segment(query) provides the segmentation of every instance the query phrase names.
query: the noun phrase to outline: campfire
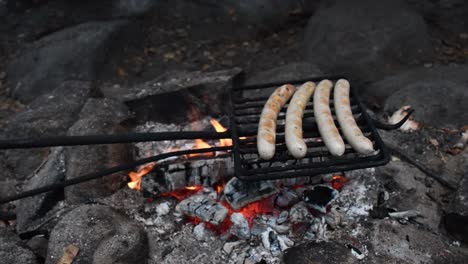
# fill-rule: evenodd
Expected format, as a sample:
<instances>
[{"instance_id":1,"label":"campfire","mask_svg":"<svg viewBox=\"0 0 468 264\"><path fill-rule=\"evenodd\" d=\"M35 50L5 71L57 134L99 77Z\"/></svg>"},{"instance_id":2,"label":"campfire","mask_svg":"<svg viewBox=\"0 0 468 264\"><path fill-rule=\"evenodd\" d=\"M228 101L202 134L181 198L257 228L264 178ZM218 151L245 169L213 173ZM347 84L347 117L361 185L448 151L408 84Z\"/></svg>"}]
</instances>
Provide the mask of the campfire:
<instances>
[{"instance_id":1,"label":"campfire","mask_svg":"<svg viewBox=\"0 0 468 264\"><path fill-rule=\"evenodd\" d=\"M269 161L261 157L257 151L257 125L266 97L243 97L239 94L254 89L274 88L281 84L266 84L232 90L233 103L230 114L216 119L193 106L188 107L187 122L179 123L168 123L148 121L136 125L133 132L128 137L111 136L104 138L89 136L79 139L98 144L103 140L113 143L134 142L135 162L62 182L58 186L63 187L85 181L130 168L138 168L128 172L127 188L122 190L126 197L133 196L142 197L143 210L132 211L128 214L143 225L148 232L156 234L160 239L175 236L181 244L194 239L199 242L222 241L222 258L229 262L237 261L277 263L288 249L306 243L327 241L336 234L332 231L348 226L360 217L389 217L403 221L420 216L418 211L395 212L385 206L385 201L374 205L372 197L386 197L375 190L375 167L388 163L390 157L375 128L396 129L407 120L411 111L399 122L393 125L382 124L367 117L357 96L351 98L351 107L358 126L373 145L373 151L366 154L358 153L347 144L341 157L331 155L317 130L311 104L305 105L304 120L304 136L307 152L303 158L292 158L286 147L284 134L286 123L284 110L278 114L277 151ZM366 247L352 243L347 245L347 250L359 260L367 255ZM25 192L19 196L27 196L57 188L57 184ZM29 142L19 141L7 143L23 145Z\"/></svg>"}]
</instances>

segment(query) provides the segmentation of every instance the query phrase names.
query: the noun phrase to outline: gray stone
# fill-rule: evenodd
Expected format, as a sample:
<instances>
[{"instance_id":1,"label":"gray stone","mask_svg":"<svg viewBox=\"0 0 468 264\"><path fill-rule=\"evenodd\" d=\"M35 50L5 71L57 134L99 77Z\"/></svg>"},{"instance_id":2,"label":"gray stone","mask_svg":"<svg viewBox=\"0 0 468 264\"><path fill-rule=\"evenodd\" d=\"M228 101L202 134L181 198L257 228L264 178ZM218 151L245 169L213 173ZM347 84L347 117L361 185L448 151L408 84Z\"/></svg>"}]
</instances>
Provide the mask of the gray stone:
<instances>
[{"instance_id":1,"label":"gray stone","mask_svg":"<svg viewBox=\"0 0 468 264\"><path fill-rule=\"evenodd\" d=\"M385 79L370 86L365 94L387 98L383 110L392 113L404 105L411 105L415 110L414 116L416 120L432 126L456 125L461 126L468 123L468 115L466 115L468 108L468 93L466 93L466 87L468 84L468 78L466 74L467 67L447 66L438 66L440 67L414 69Z\"/></svg>"},{"instance_id":2,"label":"gray stone","mask_svg":"<svg viewBox=\"0 0 468 264\"><path fill-rule=\"evenodd\" d=\"M382 138L386 145L396 153L394 155L401 157L399 153L403 154L413 162L423 167L429 172L440 180L442 184L452 189L456 188L458 183L462 177L468 170L468 151L464 151L457 155L449 155L440 152L446 149L450 148L454 140L458 139L458 135L441 133L436 128L423 128L411 133L405 133L398 131L379 131ZM436 138L441 147L435 148L429 141ZM404 162L410 162L406 160Z\"/></svg>"},{"instance_id":3,"label":"gray stone","mask_svg":"<svg viewBox=\"0 0 468 264\"><path fill-rule=\"evenodd\" d=\"M165 123L182 123L187 121L187 113L191 111L190 106L196 106L199 111L208 115L217 116L226 113L227 104L212 103L225 101L226 93L232 86L235 79L242 71L239 67L231 69L209 72L196 71L192 72L181 71L177 72L169 72L152 80L129 87L125 85L120 85L104 86L100 88L102 92L106 97L115 99L126 103L135 114L137 121L143 122L154 121ZM171 111L171 115L166 114Z\"/></svg>"},{"instance_id":4,"label":"gray stone","mask_svg":"<svg viewBox=\"0 0 468 264\"><path fill-rule=\"evenodd\" d=\"M296 11L303 12L310 10L314 5L303 5L299 0L275 0L271 1L267 0L243 0L239 1L235 0L208 0L204 1L166 1L158 8L174 14L177 14L190 24L195 24L206 23L210 28L209 32L205 32L204 37L209 33L212 37L227 36L232 37L233 34L246 33L255 33L259 31L272 31L285 25L291 19L291 13Z\"/></svg>"},{"instance_id":5,"label":"gray stone","mask_svg":"<svg viewBox=\"0 0 468 264\"><path fill-rule=\"evenodd\" d=\"M67 134L71 136L98 134L114 134L123 133L127 130L121 125L122 121L129 119L131 115L125 105L110 99L97 99L91 98L85 104L79 116L79 120L70 128ZM127 144L111 144L109 145L94 145L70 147L66 148L66 179L73 179L79 176L98 171L111 167L127 163L130 161L130 146ZM107 196L121 188L127 177L125 172L120 172L90 181L67 187L65 190L65 196L67 201L73 203L79 203L87 201L91 199Z\"/></svg>"},{"instance_id":6,"label":"gray stone","mask_svg":"<svg viewBox=\"0 0 468 264\"><path fill-rule=\"evenodd\" d=\"M452 32L457 33L466 31L468 24L464 19L468 14L468 3L463 0L441 0L427 1L409 0L405 0L419 12L429 21L437 25L437 27L443 30Z\"/></svg>"},{"instance_id":7,"label":"gray stone","mask_svg":"<svg viewBox=\"0 0 468 264\"><path fill-rule=\"evenodd\" d=\"M243 0L239 1L233 0L226 0L224 4L226 9L232 8L236 11L236 15L238 16L241 23L248 24L256 28L266 30L271 30L276 28L285 23L288 19L290 11L300 8L299 1L293 0L288 0L284 1L280 0L276 0L272 1L268 0Z\"/></svg>"},{"instance_id":8,"label":"gray stone","mask_svg":"<svg viewBox=\"0 0 468 264\"><path fill-rule=\"evenodd\" d=\"M176 92L193 87L215 88L219 89L231 85L233 80L242 70L239 68L234 68L232 69L209 72L196 71L190 72L183 71L175 72L171 72L158 77L153 80L138 84L130 87L117 85L107 85L100 88L101 92L107 97L123 102L130 102L143 99L152 96Z\"/></svg>"},{"instance_id":9,"label":"gray stone","mask_svg":"<svg viewBox=\"0 0 468 264\"><path fill-rule=\"evenodd\" d=\"M3 264L19 264L17 263L26 264L34 264L39 263L36 257L33 252L26 247L22 242L20 238L16 236L13 232L10 231L5 228L0 227L0 259Z\"/></svg>"},{"instance_id":10,"label":"gray stone","mask_svg":"<svg viewBox=\"0 0 468 264\"><path fill-rule=\"evenodd\" d=\"M75 209L62 218L60 222L55 226L50 235L48 250L46 261L47 264L57 263L58 259L62 256L64 248L72 244L78 247L79 253L74 259L73 264L96 263L146 263L148 256L148 241L147 236L143 228L136 222L131 220L114 210L102 205L84 205Z\"/></svg>"},{"instance_id":11,"label":"gray stone","mask_svg":"<svg viewBox=\"0 0 468 264\"><path fill-rule=\"evenodd\" d=\"M149 13L152 9L156 7L159 1L153 0L120 0L116 1L112 1L113 7L111 10L111 17L130 17L141 16Z\"/></svg>"},{"instance_id":12,"label":"gray stone","mask_svg":"<svg viewBox=\"0 0 468 264\"><path fill-rule=\"evenodd\" d=\"M291 248L286 251L283 259L285 264L323 264L346 263L357 263L357 260L345 246L339 242L330 241L332 242L308 243L302 244Z\"/></svg>"},{"instance_id":13,"label":"gray stone","mask_svg":"<svg viewBox=\"0 0 468 264\"><path fill-rule=\"evenodd\" d=\"M89 82L70 81L63 83L55 89L52 93L41 96L35 100L23 111L13 116L7 120L5 126L2 130L2 139L8 139L29 137L52 136L64 135L68 129L76 119L84 103L90 94L91 86ZM48 148L41 148L43 149L15 150L0 151L0 169L3 173L0 177L20 180L24 179L34 171L48 155Z\"/></svg>"},{"instance_id":14,"label":"gray stone","mask_svg":"<svg viewBox=\"0 0 468 264\"><path fill-rule=\"evenodd\" d=\"M67 80L93 80L102 64L105 62L109 50L117 45L115 38L129 22L123 21L113 21L111 22L91 22L63 30L47 36L35 42L24 50L21 55L17 58L9 65L7 70L9 77L10 84L14 87L12 91L12 95L24 102L30 102L40 95L51 91L61 83Z\"/></svg>"},{"instance_id":15,"label":"gray stone","mask_svg":"<svg viewBox=\"0 0 468 264\"><path fill-rule=\"evenodd\" d=\"M386 187L387 191L392 194L387 202L387 207L394 208L399 212L413 210L417 211L421 214L421 218L417 217L417 222L421 223L433 231L437 231L442 214L442 210L436 201L434 201L426 194L431 192L438 196L437 193L443 192L439 188L427 186L425 182L426 175L416 168L402 161L392 161L386 166L376 168L376 177L381 184Z\"/></svg>"},{"instance_id":16,"label":"gray stone","mask_svg":"<svg viewBox=\"0 0 468 264\"><path fill-rule=\"evenodd\" d=\"M37 226L37 221L41 222L42 217L58 202L60 201L60 197L61 189L22 199L17 203L17 223L16 228L19 233L24 233ZM27 191L53 184L60 182L65 179L65 169L66 165L62 146L58 148L55 148L49 156L47 161L43 163L24 185L22 192Z\"/></svg>"},{"instance_id":17,"label":"gray stone","mask_svg":"<svg viewBox=\"0 0 468 264\"><path fill-rule=\"evenodd\" d=\"M33 237L32 237L26 244L36 255L44 259L46 258L47 254L47 249L48 239L43 235L37 235Z\"/></svg>"},{"instance_id":18,"label":"gray stone","mask_svg":"<svg viewBox=\"0 0 468 264\"><path fill-rule=\"evenodd\" d=\"M247 85L261 83L278 82L286 80L302 79L310 77L316 77L322 75L321 71L315 65L304 62L296 62L273 68L268 70L255 73L247 76L246 83Z\"/></svg>"},{"instance_id":19,"label":"gray stone","mask_svg":"<svg viewBox=\"0 0 468 264\"><path fill-rule=\"evenodd\" d=\"M372 228L370 233L371 255L370 263L431 263L434 258L449 258L457 251L454 247L449 249L445 244L445 239L440 235L425 230L414 225L402 225L395 221L378 221ZM453 262L444 262L448 264Z\"/></svg>"},{"instance_id":20,"label":"gray stone","mask_svg":"<svg viewBox=\"0 0 468 264\"><path fill-rule=\"evenodd\" d=\"M444 216L443 221L445 227L448 232L456 238L468 243L468 174L463 177L463 179L459 182L459 186L455 194L451 203Z\"/></svg>"},{"instance_id":21,"label":"gray stone","mask_svg":"<svg viewBox=\"0 0 468 264\"><path fill-rule=\"evenodd\" d=\"M409 8L401 1L394 1L390 0L380 1L363 0L355 1L337 0L330 3L324 3L311 18L306 29L304 44L306 48L307 57L310 62L318 65L323 72L345 75L357 82L375 81L390 73L406 68L411 64L417 64L430 58L432 49L430 40L425 22L421 16Z\"/></svg>"}]
</instances>

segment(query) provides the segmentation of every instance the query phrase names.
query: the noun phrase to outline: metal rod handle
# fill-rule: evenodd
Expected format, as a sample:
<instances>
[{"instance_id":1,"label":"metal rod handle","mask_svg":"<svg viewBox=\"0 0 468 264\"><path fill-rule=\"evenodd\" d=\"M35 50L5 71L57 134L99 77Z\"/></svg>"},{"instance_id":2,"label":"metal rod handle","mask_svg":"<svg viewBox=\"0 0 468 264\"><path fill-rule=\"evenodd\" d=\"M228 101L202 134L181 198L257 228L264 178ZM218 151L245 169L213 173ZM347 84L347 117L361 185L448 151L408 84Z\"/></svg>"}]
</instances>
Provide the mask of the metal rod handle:
<instances>
[{"instance_id":1,"label":"metal rod handle","mask_svg":"<svg viewBox=\"0 0 468 264\"><path fill-rule=\"evenodd\" d=\"M192 150L185 150L165 153L135 161L134 162L106 169L96 172L80 176L75 178L52 184L41 187L31 190L23 192L19 194L7 197L0 198L0 204L2 204L20 199L27 197L36 195L50 191L63 188L67 186L76 184L88 181L99 178L121 171L132 169L137 166L161 160L167 158L175 156L179 156L196 153L205 153L221 151L227 151L232 149L232 146L227 146L225 147L217 147L207 148Z\"/></svg>"},{"instance_id":2,"label":"metal rod handle","mask_svg":"<svg viewBox=\"0 0 468 264\"><path fill-rule=\"evenodd\" d=\"M0 149L14 149L35 148L59 146L93 145L123 143L144 142L153 141L176 140L203 139L219 139L230 138L230 131L228 130L224 132L191 131L169 132L145 133L131 133L127 134L105 135L68 136L45 137L41 138L29 138L5 140L0 140Z\"/></svg>"}]
</instances>

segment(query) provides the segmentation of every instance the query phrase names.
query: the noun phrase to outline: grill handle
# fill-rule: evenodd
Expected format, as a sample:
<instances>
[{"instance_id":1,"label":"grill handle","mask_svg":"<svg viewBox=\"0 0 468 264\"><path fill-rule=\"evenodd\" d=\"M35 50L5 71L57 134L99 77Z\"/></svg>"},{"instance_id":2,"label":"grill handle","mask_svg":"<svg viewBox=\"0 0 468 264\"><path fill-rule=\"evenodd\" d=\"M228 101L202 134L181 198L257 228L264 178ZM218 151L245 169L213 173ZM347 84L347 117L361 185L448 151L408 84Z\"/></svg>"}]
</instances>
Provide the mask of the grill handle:
<instances>
[{"instance_id":1,"label":"grill handle","mask_svg":"<svg viewBox=\"0 0 468 264\"><path fill-rule=\"evenodd\" d=\"M409 118L414 111L414 109L410 109L404 118L398 122L394 124L390 124L384 123L380 121L373 119L372 120L375 125L378 129L389 130L394 130L400 128Z\"/></svg>"},{"instance_id":2,"label":"grill handle","mask_svg":"<svg viewBox=\"0 0 468 264\"><path fill-rule=\"evenodd\" d=\"M176 140L207 139L205 140L231 138L231 134L230 130L223 132L195 131L164 132L150 133L135 133L111 135L98 135L76 136L58 136L54 137L32 138L14 139L0 140L0 149L16 149L39 148L44 147L65 146L88 145L114 144L121 143L146 142L153 141Z\"/></svg>"}]
</instances>

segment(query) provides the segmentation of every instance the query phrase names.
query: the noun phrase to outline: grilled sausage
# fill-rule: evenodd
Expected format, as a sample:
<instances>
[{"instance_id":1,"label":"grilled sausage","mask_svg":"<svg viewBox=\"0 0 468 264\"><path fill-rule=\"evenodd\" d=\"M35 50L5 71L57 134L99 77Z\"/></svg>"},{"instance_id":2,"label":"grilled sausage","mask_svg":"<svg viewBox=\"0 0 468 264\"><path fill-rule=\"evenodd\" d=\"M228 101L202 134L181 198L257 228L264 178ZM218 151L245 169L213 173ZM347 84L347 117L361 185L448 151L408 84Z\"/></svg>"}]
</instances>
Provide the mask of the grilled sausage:
<instances>
[{"instance_id":1,"label":"grilled sausage","mask_svg":"<svg viewBox=\"0 0 468 264\"><path fill-rule=\"evenodd\" d=\"M276 89L269 98L264 107L262 111L259 123L257 138L257 144L258 152L261 158L265 160L269 160L273 157L275 153L276 133L276 127L277 117L281 109L284 105L291 97L295 91L295 86L287 84Z\"/></svg>"},{"instance_id":2,"label":"grilled sausage","mask_svg":"<svg viewBox=\"0 0 468 264\"><path fill-rule=\"evenodd\" d=\"M373 145L371 141L363 135L354 118L351 110L350 99L350 85L348 81L344 79L340 79L335 83L334 94L334 102L337 119L339 123L342 130L343 135L348 142L353 148L353 149L362 154L368 154L374 151Z\"/></svg>"},{"instance_id":3,"label":"grilled sausage","mask_svg":"<svg viewBox=\"0 0 468 264\"><path fill-rule=\"evenodd\" d=\"M308 102L310 98L313 93L316 86L314 82L306 82L296 91L291 100L288 107L286 115L285 132L285 139L287 147L292 156L296 158L302 158L306 155L307 151L307 147L304 141L303 136L302 122L304 111Z\"/></svg>"},{"instance_id":4,"label":"grilled sausage","mask_svg":"<svg viewBox=\"0 0 468 264\"><path fill-rule=\"evenodd\" d=\"M330 100L330 96L331 90L333 85L331 81L327 80L322 80L318 85L314 94L314 114L320 134L326 146L331 154L335 156L342 156L345 150L345 145L334 122L330 108L329 104Z\"/></svg>"}]
</instances>

